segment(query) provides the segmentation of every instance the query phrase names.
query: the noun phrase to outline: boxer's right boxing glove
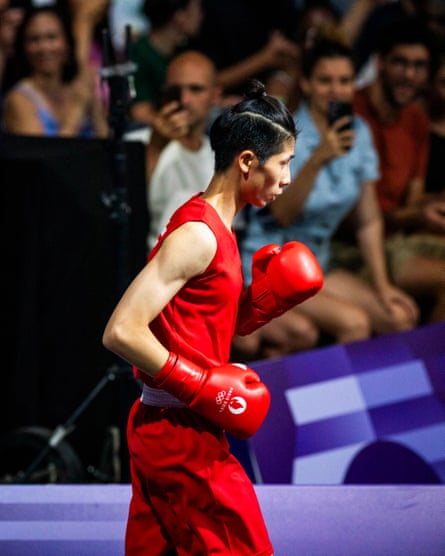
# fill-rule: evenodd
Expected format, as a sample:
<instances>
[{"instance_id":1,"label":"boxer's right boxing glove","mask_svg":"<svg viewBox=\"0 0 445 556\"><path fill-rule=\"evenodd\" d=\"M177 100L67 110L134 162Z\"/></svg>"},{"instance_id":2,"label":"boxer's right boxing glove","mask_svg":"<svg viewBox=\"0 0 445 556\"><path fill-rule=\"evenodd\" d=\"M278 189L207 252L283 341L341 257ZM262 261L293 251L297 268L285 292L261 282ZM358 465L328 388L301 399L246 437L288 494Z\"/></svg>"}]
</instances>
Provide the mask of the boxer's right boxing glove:
<instances>
[{"instance_id":1,"label":"boxer's right boxing glove","mask_svg":"<svg viewBox=\"0 0 445 556\"><path fill-rule=\"evenodd\" d=\"M170 353L167 361L158 374L153 377L155 384L185 403L192 409L222 428L237 438L245 439L251 436L259 429L267 414L270 403L270 395L268 390L255 372L244 365L234 364L228 364L207 370L200 367L174 354Z\"/></svg>"},{"instance_id":2,"label":"boxer's right boxing glove","mask_svg":"<svg viewBox=\"0 0 445 556\"><path fill-rule=\"evenodd\" d=\"M300 242L293 241L284 244L282 248L275 244L266 245L259 249L252 257L252 284L244 290L240 300L236 329L236 333L240 335L246 335L317 293L323 286L323 273L316 258L307 246Z\"/></svg>"}]
</instances>

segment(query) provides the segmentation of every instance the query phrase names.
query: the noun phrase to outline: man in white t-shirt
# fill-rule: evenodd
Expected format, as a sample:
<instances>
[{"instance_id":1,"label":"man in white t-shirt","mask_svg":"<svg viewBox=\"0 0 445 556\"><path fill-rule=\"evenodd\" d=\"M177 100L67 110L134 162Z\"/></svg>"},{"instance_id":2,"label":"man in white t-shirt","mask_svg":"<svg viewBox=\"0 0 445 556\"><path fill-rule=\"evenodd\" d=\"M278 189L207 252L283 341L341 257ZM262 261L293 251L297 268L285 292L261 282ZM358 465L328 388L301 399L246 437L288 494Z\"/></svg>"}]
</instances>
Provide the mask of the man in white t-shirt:
<instances>
[{"instance_id":1,"label":"man in white t-shirt","mask_svg":"<svg viewBox=\"0 0 445 556\"><path fill-rule=\"evenodd\" d=\"M187 51L173 58L168 67L165 84L166 92L178 90L177 110L187 122L187 131L181 138L171 141L163 148L147 184L147 198L150 217L150 227L147 246L150 250L165 227L172 213L190 197L206 188L214 170L214 157L206 132L211 112L220 97L220 90L216 83L216 70L211 60L200 52L194 51Z\"/></svg>"}]
</instances>

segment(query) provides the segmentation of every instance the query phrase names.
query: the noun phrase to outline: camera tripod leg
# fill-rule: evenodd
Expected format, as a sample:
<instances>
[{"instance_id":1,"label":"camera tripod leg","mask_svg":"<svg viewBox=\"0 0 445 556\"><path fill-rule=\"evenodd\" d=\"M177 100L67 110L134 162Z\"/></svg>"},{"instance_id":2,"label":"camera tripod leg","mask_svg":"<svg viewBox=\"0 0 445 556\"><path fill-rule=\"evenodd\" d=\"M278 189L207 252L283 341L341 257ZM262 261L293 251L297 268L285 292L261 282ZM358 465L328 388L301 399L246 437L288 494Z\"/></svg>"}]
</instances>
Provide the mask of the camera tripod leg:
<instances>
[{"instance_id":1,"label":"camera tripod leg","mask_svg":"<svg viewBox=\"0 0 445 556\"><path fill-rule=\"evenodd\" d=\"M127 366L123 367L117 365L113 365L108 369L106 373L86 397L79 405L65 423L57 426L54 430L45 446L37 456L31 463L25 471L19 472L14 482L17 483L26 483L30 477L51 451L59 445L75 428L75 424L78 418L105 387L108 383L113 381L120 375L131 373L131 368Z\"/></svg>"}]
</instances>

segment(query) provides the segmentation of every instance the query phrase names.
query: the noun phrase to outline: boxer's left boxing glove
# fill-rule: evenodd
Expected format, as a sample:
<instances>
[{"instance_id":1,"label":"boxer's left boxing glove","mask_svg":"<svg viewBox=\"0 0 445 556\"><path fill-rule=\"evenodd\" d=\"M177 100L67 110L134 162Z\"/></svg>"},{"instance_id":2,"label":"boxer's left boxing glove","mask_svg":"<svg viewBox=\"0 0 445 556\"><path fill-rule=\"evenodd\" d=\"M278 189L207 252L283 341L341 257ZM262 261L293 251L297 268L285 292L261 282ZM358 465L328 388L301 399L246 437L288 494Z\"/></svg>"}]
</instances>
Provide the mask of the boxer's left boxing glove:
<instances>
[{"instance_id":1,"label":"boxer's left boxing glove","mask_svg":"<svg viewBox=\"0 0 445 556\"><path fill-rule=\"evenodd\" d=\"M189 407L225 430L237 438L245 439L251 436L259 429L267 414L270 404L270 395L267 388L254 371L244 365L236 364L229 364L206 370L170 352L167 362L153 379L155 384L185 403Z\"/></svg>"},{"instance_id":2,"label":"boxer's left boxing glove","mask_svg":"<svg viewBox=\"0 0 445 556\"><path fill-rule=\"evenodd\" d=\"M244 290L240 300L236 329L236 333L240 335L246 335L314 295L323 287L323 273L316 258L307 246L300 242L293 241L285 244L281 247L275 244L268 244L259 249L252 257L252 284Z\"/></svg>"}]
</instances>

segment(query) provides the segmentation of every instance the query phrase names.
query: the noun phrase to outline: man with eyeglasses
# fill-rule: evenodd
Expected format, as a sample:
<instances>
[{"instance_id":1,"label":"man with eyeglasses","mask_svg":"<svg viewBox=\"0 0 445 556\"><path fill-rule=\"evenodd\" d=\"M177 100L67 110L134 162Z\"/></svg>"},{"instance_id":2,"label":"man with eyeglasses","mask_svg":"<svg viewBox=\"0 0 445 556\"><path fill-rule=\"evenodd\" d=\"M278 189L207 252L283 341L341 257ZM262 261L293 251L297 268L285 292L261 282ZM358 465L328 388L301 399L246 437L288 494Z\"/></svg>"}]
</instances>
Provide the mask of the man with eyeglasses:
<instances>
[{"instance_id":1,"label":"man with eyeglasses","mask_svg":"<svg viewBox=\"0 0 445 556\"><path fill-rule=\"evenodd\" d=\"M386 222L388 262L394 283L421 301L427 299L432 300L432 307L427 314L427 321L445 320L445 241L445 201L429 200L425 193L425 177L429 146L429 123L426 113L419 102L428 85L432 50L426 28L417 20L401 20L384 34L376 53L377 73L375 80L355 94L354 108L357 113L366 119L371 128L380 163L380 178L377 184L378 199Z\"/></svg>"},{"instance_id":2,"label":"man with eyeglasses","mask_svg":"<svg viewBox=\"0 0 445 556\"><path fill-rule=\"evenodd\" d=\"M355 108L371 125L376 145L379 152L382 176L378 185L378 193L382 208L386 211L395 209L414 182L422 182L425 174L425 166L428 153L428 121L425 113L416 101L420 98L428 83L430 58L430 48L426 34L418 23L410 21L396 26L382 38L376 57L377 69L376 79L366 87L357 92L355 98Z\"/></svg>"}]
</instances>

